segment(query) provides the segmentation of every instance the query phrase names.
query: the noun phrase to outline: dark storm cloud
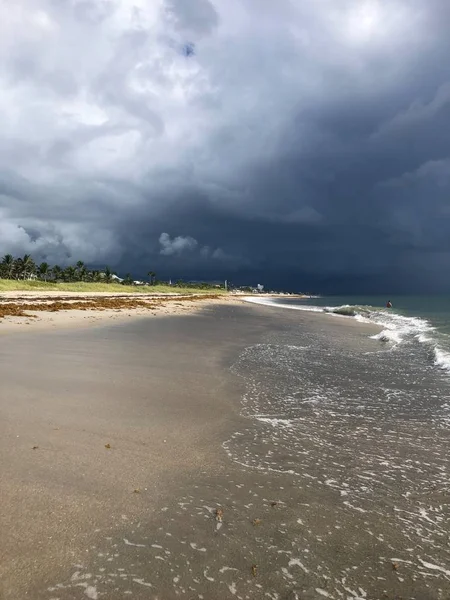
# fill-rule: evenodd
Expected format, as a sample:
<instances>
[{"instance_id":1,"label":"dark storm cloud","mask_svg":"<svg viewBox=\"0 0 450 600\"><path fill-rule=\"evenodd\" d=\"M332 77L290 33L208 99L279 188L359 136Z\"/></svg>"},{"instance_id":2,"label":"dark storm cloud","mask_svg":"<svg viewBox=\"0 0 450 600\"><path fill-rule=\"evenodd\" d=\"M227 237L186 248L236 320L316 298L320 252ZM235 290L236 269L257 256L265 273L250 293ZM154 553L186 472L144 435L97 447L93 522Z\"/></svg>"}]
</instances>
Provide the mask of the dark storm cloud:
<instances>
[{"instance_id":1,"label":"dark storm cloud","mask_svg":"<svg viewBox=\"0 0 450 600\"><path fill-rule=\"evenodd\" d=\"M4 91L0 100L0 252L27 252L64 263L79 258L96 264L108 262L137 275L151 269L168 277L225 277L319 290L398 289L447 286L441 274L450 267L450 135L450 84L448 72L450 9L446 1L392 0L293 2L218 0L169 0L150 3L143 0L111 0L107 2L40 0L18 0L0 20L0 82Z\"/></svg>"}]
</instances>

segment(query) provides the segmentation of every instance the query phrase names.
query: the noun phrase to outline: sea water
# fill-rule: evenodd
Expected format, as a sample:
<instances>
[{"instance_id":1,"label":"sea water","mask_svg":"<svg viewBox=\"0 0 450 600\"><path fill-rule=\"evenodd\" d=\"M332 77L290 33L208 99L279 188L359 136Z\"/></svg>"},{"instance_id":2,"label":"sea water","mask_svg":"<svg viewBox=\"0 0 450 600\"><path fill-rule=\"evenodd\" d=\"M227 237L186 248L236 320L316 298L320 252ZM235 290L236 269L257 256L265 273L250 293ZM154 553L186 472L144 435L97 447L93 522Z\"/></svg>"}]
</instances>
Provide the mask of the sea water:
<instances>
[{"instance_id":1,"label":"sea water","mask_svg":"<svg viewBox=\"0 0 450 600\"><path fill-rule=\"evenodd\" d=\"M387 571L382 565L392 562L395 575L401 563L397 589L406 598L450 598L450 326L450 298L351 298L279 299L252 297L248 301L270 306L279 314L280 309L330 314L321 327L317 320L309 327L305 312L287 328L277 330L263 343L247 348L232 368L247 383L241 411L251 425L245 432L238 432L225 445L231 459L250 469L269 475L275 473L285 475L292 487L318 499L326 515L329 526L324 529L315 516L316 504L302 507L302 522L311 524L301 541L309 549L302 564L309 573L323 573L335 583L329 588L333 598L354 596L346 593L346 581L370 591L373 598L381 598L386 589ZM378 325L381 331L369 333L364 340L343 327L332 329L333 319L349 319ZM344 534L337 547L333 527ZM393 309L385 308L386 300L391 300ZM326 491L336 494L334 502Z\"/></svg>"},{"instance_id":2,"label":"sea water","mask_svg":"<svg viewBox=\"0 0 450 600\"><path fill-rule=\"evenodd\" d=\"M403 344L408 347L410 357L414 348L421 344L425 345L427 349L427 356L431 364L439 368L450 372L450 296L404 296L392 297L370 296L331 296L317 298L293 299L289 298L277 299L264 297L248 298L253 302L269 304L292 309L329 313L341 316L351 317L363 322L370 322L382 326L382 331L376 335L375 339L396 345ZM392 308L385 307L389 299L392 304Z\"/></svg>"}]
</instances>

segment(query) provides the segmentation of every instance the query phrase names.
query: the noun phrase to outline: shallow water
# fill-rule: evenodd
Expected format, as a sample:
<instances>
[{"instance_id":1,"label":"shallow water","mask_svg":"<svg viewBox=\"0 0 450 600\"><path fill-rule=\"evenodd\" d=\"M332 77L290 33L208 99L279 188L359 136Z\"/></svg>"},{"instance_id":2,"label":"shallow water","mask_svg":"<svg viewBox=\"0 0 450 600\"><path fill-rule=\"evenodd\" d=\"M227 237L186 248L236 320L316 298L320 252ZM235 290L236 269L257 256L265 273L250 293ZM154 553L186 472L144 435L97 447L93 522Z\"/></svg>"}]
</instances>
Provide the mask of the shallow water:
<instances>
[{"instance_id":1,"label":"shallow water","mask_svg":"<svg viewBox=\"0 0 450 600\"><path fill-rule=\"evenodd\" d=\"M449 519L450 384L447 377L434 369L415 347L413 354L407 344L387 347L376 340L358 347L343 336L333 337L311 329L306 337L303 331L292 328L289 332L273 335L268 343L247 348L233 368L246 382L247 389L243 402L243 411L253 424L244 434L237 432L225 445L231 459L267 475L274 472L286 474L295 488L307 489L313 496L327 490L333 491L334 501L324 501L329 526L319 534L309 507L304 507L302 520L306 525L309 550L303 562L309 573L325 574L333 580L331 597L349 597L345 579L352 578L354 589L370 590L373 598L384 589L380 565L391 561L400 583L406 583L413 597L448 598L450 576ZM340 555L323 560L334 546L326 542L337 530L345 531ZM355 576L365 558L360 549L377 546L372 564ZM349 534L356 526L358 533L356 540ZM374 580L379 577L379 593Z\"/></svg>"},{"instance_id":2,"label":"shallow water","mask_svg":"<svg viewBox=\"0 0 450 600\"><path fill-rule=\"evenodd\" d=\"M450 373L450 296L402 296L390 298L393 308L386 309L387 297L373 296L337 296L299 299L287 297L279 298L256 297L248 298L248 301L299 310L330 313L339 316L352 317L363 322L370 322L381 326L382 330L376 337L381 341L394 344L408 344L411 357L415 351L430 364ZM425 346L427 353L425 357L420 351L420 345Z\"/></svg>"}]
</instances>

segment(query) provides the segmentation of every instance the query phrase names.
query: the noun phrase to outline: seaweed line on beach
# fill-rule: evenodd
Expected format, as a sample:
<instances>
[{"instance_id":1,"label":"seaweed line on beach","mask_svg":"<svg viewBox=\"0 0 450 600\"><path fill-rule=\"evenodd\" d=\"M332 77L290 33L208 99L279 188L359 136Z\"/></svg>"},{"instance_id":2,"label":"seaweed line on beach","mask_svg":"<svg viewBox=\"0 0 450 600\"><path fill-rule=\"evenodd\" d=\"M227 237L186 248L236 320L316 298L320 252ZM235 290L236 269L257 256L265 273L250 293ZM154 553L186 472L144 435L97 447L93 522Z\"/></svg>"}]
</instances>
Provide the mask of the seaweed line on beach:
<instances>
[{"instance_id":1,"label":"seaweed line on beach","mask_svg":"<svg viewBox=\"0 0 450 600\"><path fill-rule=\"evenodd\" d=\"M140 309L153 310L171 304L185 302L192 302L219 299L219 295L204 295L174 296L165 297L157 296L148 296L140 299L121 296L99 297L92 296L83 298L77 297L59 297L55 298L43 296L30 302L18 302L18 298L0 300L0 319L7 317L18 317L33 318L37 316L29 313L38 312L54 312L76 310L92 310L96 311L111 310L127 310Z\"/></svg>"}]
</instances>

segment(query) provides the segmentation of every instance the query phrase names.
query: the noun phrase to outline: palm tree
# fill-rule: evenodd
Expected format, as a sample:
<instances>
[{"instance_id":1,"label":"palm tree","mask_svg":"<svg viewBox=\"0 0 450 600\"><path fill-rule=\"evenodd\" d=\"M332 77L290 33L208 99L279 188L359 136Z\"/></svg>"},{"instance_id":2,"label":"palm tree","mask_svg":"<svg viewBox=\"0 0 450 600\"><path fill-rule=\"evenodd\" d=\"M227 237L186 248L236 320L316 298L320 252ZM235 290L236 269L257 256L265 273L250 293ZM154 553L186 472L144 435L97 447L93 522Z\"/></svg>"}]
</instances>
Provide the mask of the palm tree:
<instances>
[{"instance_id":1,"label":"palm tree","mask_svg":"<svg viewBox=\"0 0 450 600\"><path fill-rule=\"evenodd\" d=\"M2 276L3 276L8 279L11 279L13 275L15 261L13 256L10 254L6 254L3 258L1 264L2 272Z\"/></svg>"},{"instance_id":2,"label":"palm tree","mask_svg":"<svg viewBox=\"0 0 450 600\"><path fill-rule=\"evenodd\" d=\"M20 279L22 275L23 271L23 265L22 258L18 258L14 260L13 274L13 278L16 279Z\"/></svg>"},{"instance_id":3,"label":"palm tree","mask_svg":"<svg viewBox=\"0 0 450 600\"><path fill-rule=\"evenodd\" d=\"M31 256L31 255L26 254L21 258L17 259L15 266L15 274L17 279L26 279L30 278L32 274L34 274L36 270L36 266Z\"/></svg>"},{"instance_id":4,"label":"palm tree","mask_svg":"<svg viewBox=\"0 0 450 600\"><path fill-rule=\"evenodd\" d=\"M50 271L50 268L47 262L42 262L39 266L38 270L38 274L40 278L43 278L45 282L46 281Z\"/></svg>"},{"instance_id":5,"label":"palm tree","mask_svg":"<svg viewBox=\"0 0 450 600\"><path fill-rule=\"evenodd\" d=\"M62 278L63 271L59 265L56 265L51 268L51 272L53 277L56 281Z\"/></svg>"},{"instance_id":6,"label":"palm tree","mask_svg":"<svg viewBox=\"0 0 450 600\"><path fill-rule=\"evenodd\" d=\"M76 271L75 267L71 266L68 266L64 271L64 277L65 281L70 282L72 282L76 280Z\"/></svg>"},{"instance_id":7,"label":"palm tree","mask_svg":"<svg viewBox=\"0 0 450 600\"><path fill-rule=\"evenodd\" d=\"M148 275L150 279L150 285L154 285L155 283L156 277L156 273L152 271L150 271L149 270Z\"/></svg>"},{"instance_id":8,"label":"palm tree","mask_svg":"<svg viewBox=\"0 0 450 600\"><path fill-rule=\"evenodd\" d=\"M78 261L76 264L76 270L78 278L81 282L86 280L88 271L83 261Z\"/></svg>"},{"instance_id":9,"label":"palm tree","mask_svg":"<svg viewBox=\"0 0 450 600\"><path fill-rule=\"evenodd\" d=\"M111 283L113 274L111 270L107 265L104 271L104 281L107 283Z\"/></svg>"},{"instance_id":10,"label":"palm tree","mask_svg":"<svg viewBox=\"0 0 450 600\"><path fill-rule=\"evenodd\" d=\"M75 266L67 266L64 270L58 265L51 266L46 262L42 262L38 267L35 263L31 255L27 254L16 259L12 254L6 254L0 261L0 278L30 279L34 275L45 281L51 279L57 282L63 280L68 282L81 281L90 281L111 283L117 274L107 266L102 272L98 270L88 270L83 261L78 261ZM150 278L150 284L154 285L156 282L156 273L151 270L148 274ZM124 281L128 284L133 283L132 276L128 273Z\"/></svg>"}]
</instances>

